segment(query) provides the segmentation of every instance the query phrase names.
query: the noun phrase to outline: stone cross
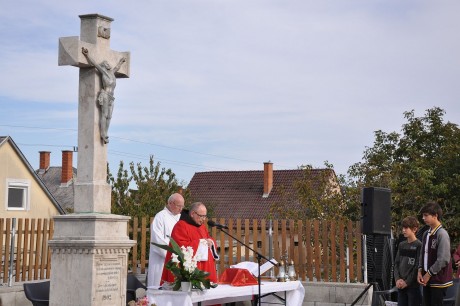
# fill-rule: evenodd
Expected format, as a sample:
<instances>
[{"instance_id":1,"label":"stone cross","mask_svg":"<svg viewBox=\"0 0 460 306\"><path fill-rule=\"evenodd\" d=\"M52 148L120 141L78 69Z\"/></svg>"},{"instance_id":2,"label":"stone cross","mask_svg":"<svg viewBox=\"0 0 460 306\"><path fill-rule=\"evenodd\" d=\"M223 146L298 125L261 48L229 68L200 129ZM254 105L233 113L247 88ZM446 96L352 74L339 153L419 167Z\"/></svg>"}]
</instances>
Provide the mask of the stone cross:
<instances>
[{"instance_id":1,"label":"stone cross","mask_svg":"<svg viewBox=\"0 0 460 306\"><path fill-rule=\"evenodd\" d=\"M115 77L129 77L130 59L130 53L110 50L110 24L114 19L98 14L79 15L81 22L81 31L80 36L64 37L59 39L59 65L72 65L80 68L79 75L78 139L77 179L75 185L75 191L74 212L97 212L110 213L110 186L106 183L107 165L107 145L108 139L107 132L113 108L113 91L115 84ZM109 80L101 71L107 63L112 76Z\"/></svg>"},{"instance_id":2,"label":"stone cross","mask_svg":"<svg viewBox=\"0 0 460 306\"><path fill-rule=\"evenodd\" d=\"M107 127L106 121L102 124L101 118L109 119L111 108L103 110L104 103L113 101L113 94L116 77L129 77L129 53L112 51L109 47L110 37L110 24L113 19L97 14L81 15L81 37L65 37L59 39L59 65L70 65L79 67L78 145L78 170L75 188L74 213L70 214L54 216L54 229L53 238L48 242L51 252L51 263L53 268L50 283L50 305L126 306L128 258L129 251L134 244L127 234L127 228L130 217L110 214L111 206L111 189L106 180L107 174L107 130L100 127Z\"/></svg>"}]
</instances>

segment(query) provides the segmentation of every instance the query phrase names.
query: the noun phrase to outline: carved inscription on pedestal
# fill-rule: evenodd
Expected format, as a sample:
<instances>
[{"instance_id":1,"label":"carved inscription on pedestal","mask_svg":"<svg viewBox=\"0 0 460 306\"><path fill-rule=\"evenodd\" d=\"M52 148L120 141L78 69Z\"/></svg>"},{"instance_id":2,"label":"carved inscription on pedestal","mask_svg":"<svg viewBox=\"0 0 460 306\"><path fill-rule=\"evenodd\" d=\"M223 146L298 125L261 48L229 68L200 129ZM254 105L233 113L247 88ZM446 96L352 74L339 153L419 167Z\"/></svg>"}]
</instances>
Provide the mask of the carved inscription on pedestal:
<instances>
[{"instance_id":1,"label":"carved inscription on pedestal","mask_svg":"<svg viewBox=\"0 0 460 306\"><path fill-rule=\"evenodd\" d=\"M104 256L104 257L95 257L95 273L96 271L95 283L93 289L93 301L97 302L97 305L116 305L122 299L122 289L121 280L123 265L121 257L110 257Z\"/></svg>"}]
</instances>

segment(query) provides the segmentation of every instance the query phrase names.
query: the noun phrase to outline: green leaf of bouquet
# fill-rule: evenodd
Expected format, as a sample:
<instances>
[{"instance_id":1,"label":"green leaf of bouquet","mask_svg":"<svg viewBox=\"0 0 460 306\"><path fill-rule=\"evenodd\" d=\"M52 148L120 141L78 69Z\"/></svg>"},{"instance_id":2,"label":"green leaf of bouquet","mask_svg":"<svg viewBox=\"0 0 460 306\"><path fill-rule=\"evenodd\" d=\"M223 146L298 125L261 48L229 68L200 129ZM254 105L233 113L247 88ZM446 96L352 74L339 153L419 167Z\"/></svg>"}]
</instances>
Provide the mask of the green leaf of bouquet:
<instances>
[{"instance_id":1,"label":"green leaf of bouquet","mask_svg":"<svg viewBox=\"0 0 460 306\"><path fill-rule=\"evenodd\" d=\"M174 253L173 247L172 249L171 247L167 245L159 244L152 242L151 243L151 244L156 246L160 248L170 252L173 253Z\"/></svg>"},{"instance_id":2,"label":"green leaf of bouquet","mask_svg":"<svg viewBox=\"0 0 460 306\"><path fill-rule=\"evenodd\" d=\"M181 264L184 260L181 248L179 246L171 236L170 238L170 243L171 245L173 250L171 252L177 255L178 255L179 259L181 262Z\"/></svg>"},{"instance_id":3,"label":"green leaf of bouquet","mask_svg":"<svg viewBox=\"0 0 460 306\"><path fill-rule=\"evenodd\" d=\"M194 272L195 275L200 278L206 278L209 274L210 273L202 270L196 269Z\"/></svg>"},{"instance_id":4,"label":"green leaf of bouquet","mask_svg":"<svg viewBox=\"0 0 460 306\"><path fill-rule=\"evenodd\" d=\"M181 281L178 280L174 282L173 292L174 291L178 291L180 289L181 285Z\"/></svg>"},{"instance_id":5,"label":"green leaf of bouquet","mask_svg":"<svg viewBox=\"0 0 460 306\"><path fill-rule=\"evenodd\" d=\"M204 280L202 282L205 288L209 289L210 287L210 280L208 279Z\"/></svg>"},{"instance_id":6,"label":"green leaf of bouquet","mask_svg":"<svg viewBox=\"0 0 460 306\"><path fill-rule=\"evenodd\" d=\"M196 279L192 279L191 282L192 288L202 290L200 291L204 290L201 288L201 281Z\"/></svg>"}]
</instances>

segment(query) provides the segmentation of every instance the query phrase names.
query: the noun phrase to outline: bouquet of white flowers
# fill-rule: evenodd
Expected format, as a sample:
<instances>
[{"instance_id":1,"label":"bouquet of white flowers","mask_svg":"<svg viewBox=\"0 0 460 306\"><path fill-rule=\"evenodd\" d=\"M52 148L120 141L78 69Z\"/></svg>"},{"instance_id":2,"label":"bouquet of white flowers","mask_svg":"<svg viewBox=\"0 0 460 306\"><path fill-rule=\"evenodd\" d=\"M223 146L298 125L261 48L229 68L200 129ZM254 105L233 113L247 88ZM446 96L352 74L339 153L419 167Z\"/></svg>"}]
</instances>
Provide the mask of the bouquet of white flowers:
<instances>
[{"instance_id":1,"label":"bouquet of white flowers","mask_svg":"<svg viewBox=\"0 0 460 306\"><path fill-rule=\"evenodd\" d=\"M193 288L201 290L217 287L217 284L213 284L207 277L209 273L198 269L196 256L193 256L194 251L192 247L179 246L171 237L170 239L171 247L166 245L162 245L155 243L151 243L154 245L171 252L171 259L166 263L165 267L173 273L175 277L173 289L175 291L179 290L181 286L181 282L190 282Z\"/></svg>"}]
</instances>

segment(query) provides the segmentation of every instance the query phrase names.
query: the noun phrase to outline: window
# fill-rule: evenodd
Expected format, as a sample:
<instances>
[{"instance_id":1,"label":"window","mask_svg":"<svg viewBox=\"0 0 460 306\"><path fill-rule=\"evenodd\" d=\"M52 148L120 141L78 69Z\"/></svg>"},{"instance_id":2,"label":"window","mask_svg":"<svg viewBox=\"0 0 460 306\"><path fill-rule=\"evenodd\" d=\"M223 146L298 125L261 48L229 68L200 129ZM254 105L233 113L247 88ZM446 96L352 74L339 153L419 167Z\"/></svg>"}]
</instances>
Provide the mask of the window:
<instances>
[{"instance_id":1,"label":"window","mask_svg":"<svg viewBox=\"0 0 460 306\"><path fill-rule=\"evenodd\" d=\"M6 195L7 199L6 200L7 210L28 210L29 208L30 181L26 180L21 180L7 179L7 191Z\"/></svg>"}]
</instances>

